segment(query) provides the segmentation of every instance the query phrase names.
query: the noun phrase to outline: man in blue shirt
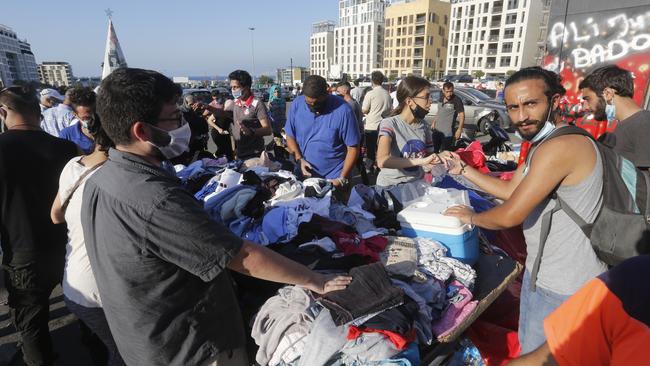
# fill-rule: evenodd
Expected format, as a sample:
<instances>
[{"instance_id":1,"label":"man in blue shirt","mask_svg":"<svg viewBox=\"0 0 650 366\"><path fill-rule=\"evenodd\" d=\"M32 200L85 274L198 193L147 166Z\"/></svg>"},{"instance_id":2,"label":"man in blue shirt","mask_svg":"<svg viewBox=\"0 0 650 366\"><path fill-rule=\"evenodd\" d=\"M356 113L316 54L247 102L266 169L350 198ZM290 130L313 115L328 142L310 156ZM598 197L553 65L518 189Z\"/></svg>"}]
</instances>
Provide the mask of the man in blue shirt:
<instances>
[{"instance_id":1,"label":"man in blue shirt","mask_svg":"<svg viewBox=\"0 0 650 366\"><path fill-rule=\"evenodd\" d=\"M305 81L303 87L303 95L295 99L291 106L285 128L287 136L287 145L293 153L303 175L326 178L339 187L347 185L349 175L359 154L359 145L360 137L359 130L354 113L348 104L342 98L327 94L328 85L325 79L319 76L311 75Z\"/></svg>"},{"instance_id":2,"label":"man in blue shirt","mask_svg":"<svg viewBox=\"0 0 650 366\"><path fill-rule=\"evenodd\" d=\"M92 89L85 87L83 88L77 88L69 90L69 94L70 101L73 106L73 110L75 118L72 124L68 127L61 130L59 137L74 142L86 155L93 152L95 145L91 134L88 129L88 125L94 117L95 104L96 96Z\"/></svg>"}]
</instances>

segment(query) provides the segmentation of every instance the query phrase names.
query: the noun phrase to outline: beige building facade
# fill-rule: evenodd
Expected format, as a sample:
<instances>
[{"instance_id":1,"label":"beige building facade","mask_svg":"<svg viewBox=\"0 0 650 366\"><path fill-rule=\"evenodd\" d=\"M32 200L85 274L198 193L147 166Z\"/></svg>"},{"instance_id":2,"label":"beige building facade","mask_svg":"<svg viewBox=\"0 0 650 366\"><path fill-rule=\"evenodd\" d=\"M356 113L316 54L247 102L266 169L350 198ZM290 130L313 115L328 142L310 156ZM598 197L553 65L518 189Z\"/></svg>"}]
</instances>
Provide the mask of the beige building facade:
<instances>
[{"instance_id":1,"label":"beige building facade","mask_svg":"<svg viewBox=\"0 0 650 366\"><path fill-rule=\"evenodd\" d=\"M386 8L385 15L384 53L383 69L385 74L389 79L401 78L410 75L420 76L435 80L444 74L446 67L448 40L448 28L451 6L448 1L432 0L413 0L411 1L398 1Z\"/></svg>"}]
</instances>

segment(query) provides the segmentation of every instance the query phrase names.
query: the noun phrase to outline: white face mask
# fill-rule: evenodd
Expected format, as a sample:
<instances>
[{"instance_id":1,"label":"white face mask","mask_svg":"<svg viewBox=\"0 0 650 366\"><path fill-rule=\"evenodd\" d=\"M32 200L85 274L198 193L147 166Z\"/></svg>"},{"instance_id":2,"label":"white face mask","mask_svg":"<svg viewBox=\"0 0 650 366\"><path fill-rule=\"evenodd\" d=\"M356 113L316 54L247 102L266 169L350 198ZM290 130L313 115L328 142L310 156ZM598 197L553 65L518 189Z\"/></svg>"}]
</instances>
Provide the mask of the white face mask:
<instances>
[{"instance_id":1,"label":"white face mask","mask_svg":"<svg viewBox=\"0 0 650 366\"><path fill-rule=\"evenodd\" d=\"M184 121L182 126L174 130L166 131L150 125L150 127L168 135L170 139L168 144L164 146L155 144L154 142L146 141L151 145L159 149L162 154L168 159L174 158L189 150L189 144L191 136L191 130L189 124Z\"/></svg>"}]
</instances>

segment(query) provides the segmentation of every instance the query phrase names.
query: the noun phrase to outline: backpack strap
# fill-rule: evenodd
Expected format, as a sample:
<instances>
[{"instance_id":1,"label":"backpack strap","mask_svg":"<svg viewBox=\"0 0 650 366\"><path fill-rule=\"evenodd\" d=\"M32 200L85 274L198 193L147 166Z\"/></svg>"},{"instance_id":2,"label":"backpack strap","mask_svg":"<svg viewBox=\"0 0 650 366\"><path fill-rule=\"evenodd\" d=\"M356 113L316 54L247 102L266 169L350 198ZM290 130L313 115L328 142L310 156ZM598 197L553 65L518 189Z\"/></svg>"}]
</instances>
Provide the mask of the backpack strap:
<instances>
[{"instance_id":1,"label":"backpack strap","mask_svg":"<svg viewBox=\"0 0 650 366\"><path fill-rule=\"evenodd\" d=\"M645 180L646 184L646 193L645 212L645 220L649 230L650 230L650 173L646 172L642 172L642 174Z\"/></svg>"},{"instance_id":2,"label":"backpack strap","mask_svg":"<svg viewBox=\"0 0 650 366\"><path fill-rule=\"evenodd\" d=\"M559 196L555 197L560 205L561 210L565 212L580 228L587 237L590 238L592 229L593 229L593 224L589 224L577 213L563 200Z\"/></svg>"},{"instance_id":3,"label":"backpack strap","mask_svg":"<svg viewBox=\"0 0 650 366\"><path fill-rule=\"evenodd\" d=\"M585 130L576 126L570 125L557 128L549 135L545 138L537 143L530 149L525 161L525 165L524 176L526 175L531 162L532 162L532 158L535 152L543 143L548 141L557 137L568 135L582 135L590 138L595 141L592 135Z\"/></svg>"},{"instance_id":4,"label":"backpack strap","mask_svg":"<svg viewBox=\"0 0 650 366\"><path fill-rule=\"evenodd\" d=\"M539 246L537 255L535 258L534 264L531 273L530 285L531 291L536 292L536 282L546 241L550 232L553 214L561 209L561 205L559 199L552 210L545 213L542 217L541 229Z\"/></svg>"}]
</instances>

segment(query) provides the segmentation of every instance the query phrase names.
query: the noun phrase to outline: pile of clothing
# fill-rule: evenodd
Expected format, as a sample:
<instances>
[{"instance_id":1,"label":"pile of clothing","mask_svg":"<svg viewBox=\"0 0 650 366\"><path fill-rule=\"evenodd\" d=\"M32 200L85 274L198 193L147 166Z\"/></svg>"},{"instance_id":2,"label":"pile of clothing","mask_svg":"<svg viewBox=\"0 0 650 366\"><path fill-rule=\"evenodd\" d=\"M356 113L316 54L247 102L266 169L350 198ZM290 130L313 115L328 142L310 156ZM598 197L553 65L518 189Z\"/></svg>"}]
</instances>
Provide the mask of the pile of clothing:
<instances>
[{"instance_id":1,"label":"pile of clothing","mask_svg":"<svg viewBox=\"0 0 650 366\"><path fill-rule=\"evenodd\" d=\"M318 296L296 286L283 287L263 305L253 321L252 336L259 347L255 360L261 365L362 365L390 360L391 364L419 365L419 352L408 352L422 345L429 345L438 337L442 337L453 331L476 307L477 302L472 300L471 289L476 278L475 270L461 262L445 256L446 250L441 244L427 239L387 236L375 262L352 268L349 272L354 281L345 289Z\"/></svg>"},{"instance_id":2,"label":"pile of clothing","mask_svg":"<svg viewBox=\"0 0 650 366\"><path fill-rule=\"evenodd\" d=\"M249 161L232 161L204 159L185 167L175 166L178 177L203 205L212 219L223 224L238 236L269 248L312 269L332 274L349 273L354 279L348 288L319 296L297 286L276 287L253 307L259 309L252 320L251 336L259 347L255 358L260 365L363 365L390 360L390 364L419 365L418 345L428 345L453 331L477 306L471 292L477 275L472 267L446 255L448 250L438 242L423 238L408 238L399 236L400 225L396 217L402 207L401 200L405 194L358 185L352 189L348 202L339 202L333 195L334 187L325 179L311 178L300 182L292 172L280 169L281 165L263 156Z\"/></svg>"}]
</instances>

